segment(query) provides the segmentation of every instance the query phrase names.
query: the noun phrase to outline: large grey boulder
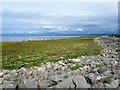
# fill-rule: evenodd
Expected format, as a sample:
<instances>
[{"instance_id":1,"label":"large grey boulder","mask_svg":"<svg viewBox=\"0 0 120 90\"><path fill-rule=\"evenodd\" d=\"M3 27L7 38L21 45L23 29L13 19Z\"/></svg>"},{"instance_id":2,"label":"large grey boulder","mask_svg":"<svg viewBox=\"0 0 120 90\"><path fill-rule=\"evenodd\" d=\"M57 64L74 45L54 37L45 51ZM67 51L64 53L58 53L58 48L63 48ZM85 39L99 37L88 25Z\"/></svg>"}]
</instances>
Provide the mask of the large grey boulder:
<instances>
[{"instance_id":1,"label":"large grey boulder","mask_svg":"<svg viewBox=\"0 0 120 90\"><path fill-rule=\"evenodd\" d=\"M70 77L66 79L62 82L57 85L56 88L74 88L75 86L73 83L72 79L74 78L72 77Z\"/></svg>"},{"instance_id":2,"label":"large grey boulder","mask_svg":"<svg viewBox=\"0 0 120 90\"><path fill-rule=\"evenodd\" d=\"M33 80L35 79L28 81L24 83L25 87L28 88L37 88L37 85L35 80Z\"/></svg>"},{"instance_id":3,"label":"large grey boulder","mask_svg":"<svg viewBox=\"0 0 120 90\"><path fill-rule=\"evenodd\" d=\"M119 80L117 78L115 81L114 79L111 83L111 85L115 88L117 88L119 84Z\"/></svg>"},{"instance_id":4,"label":"large grey boulder","mask_svg":"<svg viewBox=\"0 0 120 90\"><path fill-rule=\"evenodd\" d=\"M64 81L60 83L55 87L60 88L89 88L90 86L86 81L84 77L82 76L76 75L78 76L72 76L64 80Z\"/></svg>"}]
</instances>

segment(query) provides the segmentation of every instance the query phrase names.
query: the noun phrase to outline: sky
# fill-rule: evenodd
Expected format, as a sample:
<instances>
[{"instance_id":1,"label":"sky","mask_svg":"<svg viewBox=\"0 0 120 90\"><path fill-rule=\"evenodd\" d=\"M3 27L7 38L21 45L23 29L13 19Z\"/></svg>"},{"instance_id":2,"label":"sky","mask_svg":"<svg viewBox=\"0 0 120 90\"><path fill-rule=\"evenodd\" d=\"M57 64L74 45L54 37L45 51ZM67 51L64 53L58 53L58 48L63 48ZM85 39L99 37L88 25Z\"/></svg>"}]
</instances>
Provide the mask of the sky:
<instances>
[{"instance_id":1,"label":"sky","mask_svg":"<svg viewBox=\"0 0 120 90\"><path fill-rule=\"evenodd\" d=\"M2 2L2 8L0 8L0 13L2 16L2 22L0 22L0 27L2 27L2 33L24 33L22 34L29 33L39 33L43 34L48 33L66 33L66 35L70 33L79 34L96 34L117 33L118 31L118 3L116 2L15 2L11 2L5 1L7 2Z\"/></svg>"}]
</instances>

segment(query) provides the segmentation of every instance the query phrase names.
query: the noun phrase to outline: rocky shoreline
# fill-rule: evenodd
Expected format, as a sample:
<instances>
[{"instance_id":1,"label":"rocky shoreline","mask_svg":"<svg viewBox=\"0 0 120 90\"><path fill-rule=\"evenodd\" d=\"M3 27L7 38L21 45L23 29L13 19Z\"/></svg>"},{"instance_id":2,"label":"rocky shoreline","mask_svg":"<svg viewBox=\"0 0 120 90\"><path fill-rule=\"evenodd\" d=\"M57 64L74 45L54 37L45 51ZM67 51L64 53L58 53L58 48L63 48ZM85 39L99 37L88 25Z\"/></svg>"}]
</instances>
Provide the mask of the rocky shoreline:
<instances>
[{"instance_id":1,"label":"rocky shoreline","mask_svg":"<svg viewBox=\"0 0 120 90\"><path fill-rule=\"evenodd\" d=\"M103 49L100 54L101 55L93 56L85 56L79 57L75 59L69 59L64 61L60 61L55 63L51 62L44 64L40 67L33 67L29 69L22 68L18 70L11 70L13 71L7 70L0 70L0 87L1 89L6 88L47 88L75 88L73 89L82 88L120 88L120 77L119 62L119 58L120 48L118 47L120 43L120 39L115 37L112 37L104 36L102 37L101 37L94 39L94 42L97 43L103 47ZM70 70L70 66L71 68L73 66L83 66L76 70Z\"/></svg>"}]
</instances>

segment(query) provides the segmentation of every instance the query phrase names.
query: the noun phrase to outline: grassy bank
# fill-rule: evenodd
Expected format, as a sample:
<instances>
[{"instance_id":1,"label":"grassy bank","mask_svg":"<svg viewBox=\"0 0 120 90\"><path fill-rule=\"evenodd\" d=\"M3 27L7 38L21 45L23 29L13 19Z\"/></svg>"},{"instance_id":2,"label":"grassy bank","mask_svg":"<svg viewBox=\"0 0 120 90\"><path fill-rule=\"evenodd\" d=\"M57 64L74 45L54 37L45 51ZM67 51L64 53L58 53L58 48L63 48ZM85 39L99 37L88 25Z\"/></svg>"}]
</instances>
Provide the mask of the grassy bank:
<instances>
[{"instance_id":1,"label":"grassy bank","mask_svg":"<svg viewBox=\"0 0 120 90\"><path fill-rule=\"evenodd\" d=\"M94 43L93 40L96 37L79 37L77 38L65 39L53 40L39 41L35 41L17 42L2 42L2 61L3 65L2 68L5 69L18 69L22 67L28 67L28 68L32 66L38 66L42 63L49 62L55 62L60 60L64 60L70 58L75 58L86 55L98 55L101 49L101 47Z\"/></svg>"}]
</instances>

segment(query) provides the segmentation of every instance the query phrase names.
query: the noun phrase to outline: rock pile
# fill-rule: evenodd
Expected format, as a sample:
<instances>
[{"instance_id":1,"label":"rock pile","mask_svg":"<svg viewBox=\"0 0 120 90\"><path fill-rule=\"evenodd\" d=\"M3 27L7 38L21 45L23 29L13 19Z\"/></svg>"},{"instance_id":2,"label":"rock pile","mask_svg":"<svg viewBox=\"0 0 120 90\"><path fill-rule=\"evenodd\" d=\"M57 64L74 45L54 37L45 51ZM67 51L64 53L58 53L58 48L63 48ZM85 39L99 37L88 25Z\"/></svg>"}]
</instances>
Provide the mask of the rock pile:
<instances>
[{"instance_id":1,"label":"rock pile","mask_svg":"<svg viewBox=\"0 0 120 90\"><path fill-rule=\"evenodd\" d=\"M11 70L13 71L5 70L0 70L0 86L1 90L3 88L75 88L73 89L80 88L120 88L120 83L119 79L120 74L119 65L119 54L120 48L118 47L120 43L120 39L119 38L109 37L104 37L106 36L94 39L94 41L100 45L104 48L98 56L85 56L79 57L75 59L69 59L64 61L60 61L55 63L51 62L49 62L45 64L40 67L36 67L28 69L22 68L18 70ZM83 66L75 70L69 70L71 69L69 68L74 66Z\"/></svg>"}]
</instances>

